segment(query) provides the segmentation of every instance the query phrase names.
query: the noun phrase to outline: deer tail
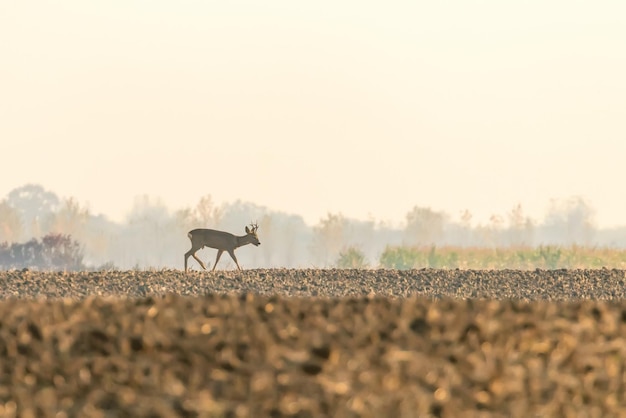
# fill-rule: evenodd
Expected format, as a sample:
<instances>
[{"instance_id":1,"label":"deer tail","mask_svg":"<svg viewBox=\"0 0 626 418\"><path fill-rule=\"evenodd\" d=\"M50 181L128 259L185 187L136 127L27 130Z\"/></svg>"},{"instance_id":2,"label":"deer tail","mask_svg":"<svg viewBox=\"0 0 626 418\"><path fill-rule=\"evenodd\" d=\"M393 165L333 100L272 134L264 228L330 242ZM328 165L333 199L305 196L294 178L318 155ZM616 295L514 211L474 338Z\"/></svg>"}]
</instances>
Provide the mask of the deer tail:
<instances>
[{"instance_id":1,"label":"deer tail","mask_svg":"<svg viewBox=\"0 0 626 418\"><path fill-rule=\"evenodd\" d=\"M192 235L190 231L187 235L190 240L192 239Z\"/></svg>"}]
</instances>

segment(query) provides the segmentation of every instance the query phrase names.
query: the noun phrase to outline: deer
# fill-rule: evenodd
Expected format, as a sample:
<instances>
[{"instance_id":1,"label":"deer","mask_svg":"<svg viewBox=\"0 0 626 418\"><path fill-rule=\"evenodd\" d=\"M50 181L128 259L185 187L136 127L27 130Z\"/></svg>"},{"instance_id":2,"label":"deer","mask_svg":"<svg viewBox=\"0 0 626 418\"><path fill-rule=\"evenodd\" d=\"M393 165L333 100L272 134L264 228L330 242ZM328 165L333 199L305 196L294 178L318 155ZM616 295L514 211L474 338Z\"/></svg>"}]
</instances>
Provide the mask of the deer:
<instances>
[{"instance_id":1,"label":"deer","mask_svg":"<svg viewBox=\"0 0 626 418\"><path fill-rule=\"evenodd\" d=\"M235 262L239 271L243 271L242 270L234 253L235 249L248 244L259 246L260 242L257 235L258 225L250 223L250 227L246 226L245 229L246 235L241 236L237 236L228 232L210 229L204 229L200 228L189 231L188 236L191 241L192 247L184 256L184 262L185 274L188 269L187 263L189 256L192 256L200 265L206 271L206 265L196 256L196 252L204 247L213 248L218 250L215 262L212 271L214 271L223 252L226 251Z\"/></svg>"}]
</instances>

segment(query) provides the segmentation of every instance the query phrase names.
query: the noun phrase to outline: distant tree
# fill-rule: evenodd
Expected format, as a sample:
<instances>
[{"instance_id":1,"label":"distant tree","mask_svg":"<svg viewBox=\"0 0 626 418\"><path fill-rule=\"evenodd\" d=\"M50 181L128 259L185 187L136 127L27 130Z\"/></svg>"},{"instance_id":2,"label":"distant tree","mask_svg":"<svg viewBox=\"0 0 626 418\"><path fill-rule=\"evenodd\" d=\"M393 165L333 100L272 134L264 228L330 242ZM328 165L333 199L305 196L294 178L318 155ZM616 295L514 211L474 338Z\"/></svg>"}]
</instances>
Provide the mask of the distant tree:
<instances>
[{"instance_id":1,"label":"distant tree","mask_svg":"<svg viewBox=\"0 0 626 418\"><path fill-rule=\"evenodd\" d=\"M263 266L270 267L295 267L304 265L306 266L310 265L310 250L309 246L310 238L310 228L300 216L290 215L280 212L270 212L259 219L259 236L262 243L258 250L249 253L256 259L257 256L263 260Z\"/></svg>"},{"instance_id":2,"label":"distant tree","mask_svg":"<svg viewBox=\"0 0 626 418\"><path fill-rule=\"evenodd\" d=\"M344 244L344 234L347 224L346 220L342 214L334 214L328 213L326 217L321 219L319 223L313 227L313 240L311 249L317 262L325 267L335 262Z\"/></svg>"},{"instance_id":3,"label":"distant tree","mask_svg":"<svg viewBox=\"0 0 626 418\"><path fill-rule=\"evenodd\" d=\"M406 216L405 241L407 245L433 245L441 243L444 237L444 226L447 220L446 213L434 211L429 208L415 206Z\"/></svg>"},{"instance_id":4,"label":"distant tree","mask_svg":"<svg viewBox=\"0 0 626 418\"><path fill-rule=\"evenodd\" d=\"M135 198L134 204L127 218L127 224L114 246L119 258L113 258L115 264L125 268L136 266L140 268L151 267L158 267L166 265L180 265L179 258L181 261L183 256L172 249L177 248L182 250L188 240L185 234L180 229L176 222L176 218L171 215L168 209L160 199L151 197L146 194Z\"/></svg>"},{"instance_id":5,"label":"distant tree","mask_svg":"<svg viewBox=\"0 0 626 418\"><path fill-rule=\"evenodd\" d=\"M7 242L11 243L16 242L22 237L22 224L19 212L5 201L7 200L0 201L0 242Z\"/></svg>"},{"instance_id":6,"label":"distant tree","mask_svg":"<svg viewBox=\"0 0 626 418\"><path fill-rule=\"evenodd\" d=\"M114 251L118 239L124 226L109 220L103 215L89 215L88 219L81 236L75 238L84 245L85 261L91 267L104 265L113 263L111 251Z\"/></svg>"},{"instance_id":7,"label":"distant tree","mask_svg":"<svg viewBox=\"0 0 626 418\"><path fill-rule=\"evenodd\" d=\"M466 228L471 228L471 221L473 217L472 213L467 209L466 209L461 212L460 220L461 218L461 225Z\"/></svg>"},{"instance_id":8,"label":"distant tree","mask_svg":"<svg viewBox=\"0 0 626 418\"><path fill-rule=\"evenodd\" d=\"M505 223L503 217L498 214L492 214L489 219L489 221L486 225L480 224L475 229L476 238L480 240L479 245L484 247L495 248L502 246L503 242L504 228Z\"/></svg>"},{"instance_id":9,"label":"distant tree","mask_svg":"<svg viewBox=\"0 0 626 418\"><path fill-rule=\"evenodd\" d=\"M277 256L276 251L277 244L276 240L275 227L276 226L272 215L266 213L258 222L259 229L258 232L263 239L260 241L265 244L260 246L260 251L255 251L252 255L256 264L258 265L257 258L263 259L263 266L269 266L272 264L273 258Z\"/></svg>"},{"instance_id":10,"label":"distant tree","mask_svg":"<svg viewBox=\"0 0 626 418\"><path fill-rule=\"evenodd\" d=\"M580 197L573 197L563 200L552 199L550 209L545 221L547 234L546 241L553 244L564 245L570 245L574 244L585 245L591 245L595 234L594 218L595 214L593 209L587 201Z\"/></svg>"},{"instance_id":11,"label":"distant tree","mask_svg":"<svg viewBox=\"0 0 626 418\"><path fill-rule=\"evenodd\" d=\"M267 208L253 203L238 200L234 202L222 205L219 210L219 223L220 227L231 232L236 233L243 232L244 227L247 223L260 221L264 216L270 212Z\"/></svg>"},{"instance_id":12,"label":"distant tree","mask_svg":"<svg viewBox=\"0 0 626 418\"><path fill-rule=\"evenodd\" d=\"M63 202L59 210L54 213L50 214L48 223L49 223L48 229L51 233L64 234L83 239L86 226L90 218L89 210L85 207L81 207L77 200L73 198L63 199Z\"/></svg>"},{"instance_id":13,"label":"distant tree","mask_svg":"<svg viewBox=\"0 0 626 418\"><path fill-rule=\"evenodd\" d=\"M165 204L159 199L146 195L136 196L135 198L133 206L127 217L128 224L143 224L147 223L156 224L162 223L169 220L170 216L169 211Z\"/></svg>"},{"instance_id":14,"label":"distant tree","mask_svg":"<svg viewBox=\"0 0 626 418\"><path fill-rule=\"evenodd\" d=\"M377 222L371 217L366 220L359 220L346 218L344 224L342 240L342 251L352 248L358 249L364 257L363 263L368 264L370 261L375 262L379 255L386 245L386 238L379 236L383 227L381 222L377 226Z\"/></svg>"},{"instance_id":15,"label":"distant tree","mask_svg":"<svg viewBox=\"0 0 626 418\"><path fill-rule=\"evenodd\" d=\"M223 209L217 206L210 195L207 195L202 197L196 206L193 212L194 220L201 226L205 227L218 226L221 220L223 213Z\"/></svg>"},{"instance_id":16,"label":"distant tree","mask_svg":"<svg viewBox=\"0 0 626 418\"><path fill-rule=\"evenodd\" d=\"M471 212L467 208L461 212L460 216L459 233L460 237L459 238L461 246L469 246L473 244L473 232L472 228L471 223L473 216Z\"/></svg>"},{"instance_id":17,"label":"distant tree","mask_svg":"<svg viewBox=\"0 0 626 418\"><path fill-rule=\"evenodd\" d=\"M534 224L532 220L524 214L521 204L517 204L508 214L508 229L507 233L508 237L508 244L511 246L532 246L534 230Z\"/></svg>"},{"instance_id":18,"label":"distant tree","mask_svg":"<svg viewBox=\"0 0 626 418\"><path fill-rule=\"evenodd\" d=\"M179 224L183 229L187 229L194 226L193 213L191 208L187 207L185 208L176 210L174 213L174 216Z\"/></svg>"},{"instance_id":19,"label":"distant tree","mask_svg":"<svg viewBox=\"0 0 626 418\"><path fill-rule=\"evenodd\" d=\"M299 248L303 247L302 241L304 241L303 233L310 230L300 216L288 215L281 213L275 216L274 223L280 225L277 229L275 239L273 235L271 240L281 240L283 251L275 258L277 266L286 267L296 267L301 260L299 258ZM306 254L306 250L301 252Z\"/></svg>"},{"instance_id":20,"label":"distant tree","mask_svg":"<svg viewBox=\"0 0 626 418\"><path fill-rule=\"evenodd\" d=\"M24 236L39 236L42 232L41 228L46 219L59 208L59 199L57 195L52 192L45 190L42 186L35 184L29 184L12 190L7 196L6 202L10 206L17 210L23 223Z\"/></svg>"}]
</instances>

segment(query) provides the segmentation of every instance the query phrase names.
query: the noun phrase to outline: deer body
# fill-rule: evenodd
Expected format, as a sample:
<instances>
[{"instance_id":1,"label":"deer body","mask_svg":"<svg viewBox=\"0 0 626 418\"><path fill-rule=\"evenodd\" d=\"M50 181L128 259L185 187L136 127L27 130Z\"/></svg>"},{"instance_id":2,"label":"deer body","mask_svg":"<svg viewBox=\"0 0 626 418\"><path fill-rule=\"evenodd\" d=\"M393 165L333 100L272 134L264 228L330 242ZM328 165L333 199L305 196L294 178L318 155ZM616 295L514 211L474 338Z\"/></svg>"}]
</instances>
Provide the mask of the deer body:
<instances>
[{"instance_id":1,"label":"deer body","mask_svg":"<svg viewBox=\"0 0 626 418\"><path fill-rule=\"evenodd\" d=\"M192 247L184 256L184 262L185 272L187 272L187 262L190 255L200 264L202 268L206 270L205 264L197 257L195 253L204 247L213 248L218 250L215 263L212 271L214 271L221 256L224 251L228 252L231 257L235 262L239 270L241 270L234 252L235 249L244 245L251 244L256 246L261 245L256 233L258 226L252 225L251 229L246 226L246 235L238 236L227 232L210 229L194 229L189 232L188 236L191 241Z\"/></svg>"}]
</instances>

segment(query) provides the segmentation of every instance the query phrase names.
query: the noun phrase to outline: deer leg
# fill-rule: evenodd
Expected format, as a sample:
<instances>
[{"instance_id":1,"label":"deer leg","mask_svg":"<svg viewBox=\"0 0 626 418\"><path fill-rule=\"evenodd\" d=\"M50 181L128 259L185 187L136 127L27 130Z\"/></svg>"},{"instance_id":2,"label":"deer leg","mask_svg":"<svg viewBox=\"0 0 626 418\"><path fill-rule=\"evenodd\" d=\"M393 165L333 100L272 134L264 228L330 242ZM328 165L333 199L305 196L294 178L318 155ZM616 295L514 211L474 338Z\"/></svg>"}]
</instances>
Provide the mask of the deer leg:
<instances>
[{"instance_id":1,"label":"deer leg","mask_svg":"<svg viewBox=\"0 0 626 418\"><path fill-rule=\"evenodd\" d=\"M185 252L184 260L185 272L187 272L187 265L189 256L191 256L200 264L202 268L206 270L206 268L204 264L195 254L199 248L191 246L193 247L186 253Z\"/></svg>"},{"instance_id":2,"label":"deer leg","mask_svg":"<svg viewBox=\"0 0 626 418\"><path fill-rule=\"evenodd\" d=\"M235 262L237 266L237 267L240 271L242 270L239 265L236 257L234 253L234 251L228 251L230 256L231 256L231 257Z\"/></svg>"},{"instance_id":3,"label":"deer leg","mask_svg":"<svg viewBox=\"0 0 626 418\"><path fill-rule=\"evenodd\" d=\"M184 264L185 272L189 271L188 270L188 259L193 253L193 249L190 249L186 254L185 252L184 259Z\"/></svg>"},{"instance_id":4,"label":"deer leg","mask_svg":"<svg viewBox=\"0 0 626 418\"><path fill-rule=\"evenodd\" d=\"M193 258L197 261L198 261L198 262L204 270L206 270L206 266L205 265L195 254L195 251L192 255Z\"/></svg>"},{"instance_id":5,"label":"deer leg","mask_svg":"<svg viewBox=\"0 0 626 418\"><path fill-rule=\"evenodd\" d=\"M216 255L216 260L213 268L212 271L214 271L221 256L223 252L223 250L218 250L217 257Z\"/></svg>"}]
</instances>

